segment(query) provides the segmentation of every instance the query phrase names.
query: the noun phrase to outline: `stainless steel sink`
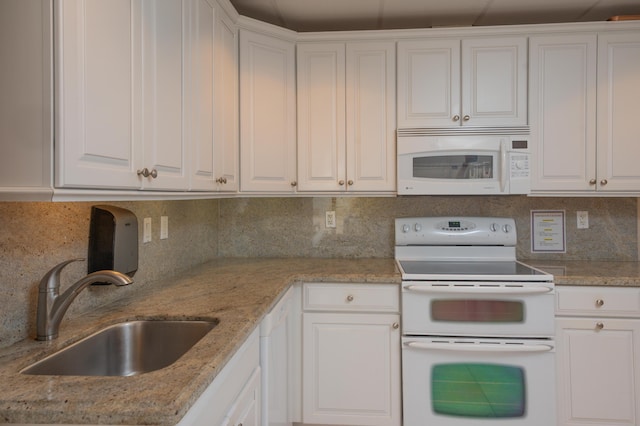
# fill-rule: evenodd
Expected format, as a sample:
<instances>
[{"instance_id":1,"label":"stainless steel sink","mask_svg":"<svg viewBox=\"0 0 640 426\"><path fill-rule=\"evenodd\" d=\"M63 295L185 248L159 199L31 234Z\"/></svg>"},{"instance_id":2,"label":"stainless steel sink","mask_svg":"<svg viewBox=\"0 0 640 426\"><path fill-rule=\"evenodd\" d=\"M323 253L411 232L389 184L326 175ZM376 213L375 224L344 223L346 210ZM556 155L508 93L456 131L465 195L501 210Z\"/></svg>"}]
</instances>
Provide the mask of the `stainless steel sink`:
<instances>
[{"instance_id":1,"label":"stainless steel sink","mask_svg":"<svg viewBox=\"0 0 640 426\"><path fill-rule=\"evenodd\" d=\"M41 375L108 376L128 376L145 373L167 367L177 360L219 323L215 320L139 320L115 324L97 332L41 360L22 370L22 374Z\"/></svg>"}]
</instances>

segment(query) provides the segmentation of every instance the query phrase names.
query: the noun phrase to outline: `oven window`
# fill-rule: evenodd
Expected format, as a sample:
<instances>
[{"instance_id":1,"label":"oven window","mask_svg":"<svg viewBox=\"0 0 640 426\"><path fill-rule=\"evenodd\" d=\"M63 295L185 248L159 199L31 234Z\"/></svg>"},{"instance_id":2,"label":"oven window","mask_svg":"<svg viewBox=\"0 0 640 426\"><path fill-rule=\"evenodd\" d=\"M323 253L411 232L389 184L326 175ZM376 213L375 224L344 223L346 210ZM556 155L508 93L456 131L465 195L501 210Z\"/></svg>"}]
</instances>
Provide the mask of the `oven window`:
<instances>
[{"instance_id":1,"label":"oven window","mask_svg":"<svg viewBox=\"0 0 640 426\"><path fill-rule=\"evenodd\" d=\"M480 418L516 418L525 416L525 377L523 368L505 365L474 363L451 363L433 365L432 370L431 391L433 412L443 415Z\"/></svg>"},{"instance_id":2,"label":"oven window","mask_svg":"<svg viewBox=\"0 0 640 426\"><path fill-rule=\"evenodd\" d=\"M513 323L520 323L524 322L524 303L520 301L461 299L441 300L432 300L430 312L432 321L461 322Z\"/></svg>"},{"instance_id":3,"label":"oven window","mask_svg":"<svg viewBox=\"0 0 640 426\"><path fill-rule=\"evenodd\" d=\"M442 156L435 156L417 157L413 158L413 177L436 179L493 179L493 156L489 155L444 155Z\"/></svg>"}]
</instances>

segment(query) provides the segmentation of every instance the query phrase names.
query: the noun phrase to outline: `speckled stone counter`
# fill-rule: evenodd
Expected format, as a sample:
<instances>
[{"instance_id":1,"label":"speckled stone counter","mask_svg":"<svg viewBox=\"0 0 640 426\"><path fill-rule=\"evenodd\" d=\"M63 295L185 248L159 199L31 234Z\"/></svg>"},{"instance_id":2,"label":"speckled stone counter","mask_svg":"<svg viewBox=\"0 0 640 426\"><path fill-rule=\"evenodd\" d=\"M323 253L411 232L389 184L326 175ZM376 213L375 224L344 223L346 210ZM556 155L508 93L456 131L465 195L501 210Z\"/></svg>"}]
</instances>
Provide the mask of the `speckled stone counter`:
<instances>
[{"instance_id":1,"label":"speckled stone counter","mask_svg":"<svg viewBox=\"0 0 640 426\"><path fill-rule=\"evenodd\" d=\"M524 263L531 265L550 273L554 274L554 281L556 285L610 286L640 287L640 262L585 261L525 261Z\"/></svg>"},{"instance_id":2,"label":"speckled stone counter","mask_svg":"<svg viewBox=\"0 0 640 426\"><path fill-rule=\"evenodd\" d=\"M39 342L29 339L0 350L0 422L11 423L124 424L148 424L173 425L178 422L287 288L294 283L303 281L336 282L401 283L393 259L350 260L338 259L226 259L205 264L178 278L168 279L153 286L153 292L145 292L86 314L82 318L63 320L59 338L52 342ZM130 320L148 318L177 318L181 319L216 318L221 322L186 354L171 366L157 371L130 377L88 377L23 375L18 372L23 368L51 353L110 324Z\"/></svg>"},{"instance_id":3,"label":"speckled stone counter","mask_svg":"<svg viewBox=\"0 0 640 426\"><path fill-rule=\"evenodd\" d=\"M62 321L59 339L52 342L39 342L29 339L0 350L0 422L11 423L124 424L146 424L173 425L178 422L288 287L297 282L400 283L401 279L392 259L221 259L195 268L187 274L160 282L133 296L76 318ZM171 366L157 371L130 377L102 377L34 376L18 374L21 369L53 352L108 325L129 320L150 318L161 319L172 318L185 319L216 318L221 322L185 355ZM555 274L556 285L589 285L640 286L640 265L635 262L546 262L525 262Z\"/></svg>"}]
</instances>

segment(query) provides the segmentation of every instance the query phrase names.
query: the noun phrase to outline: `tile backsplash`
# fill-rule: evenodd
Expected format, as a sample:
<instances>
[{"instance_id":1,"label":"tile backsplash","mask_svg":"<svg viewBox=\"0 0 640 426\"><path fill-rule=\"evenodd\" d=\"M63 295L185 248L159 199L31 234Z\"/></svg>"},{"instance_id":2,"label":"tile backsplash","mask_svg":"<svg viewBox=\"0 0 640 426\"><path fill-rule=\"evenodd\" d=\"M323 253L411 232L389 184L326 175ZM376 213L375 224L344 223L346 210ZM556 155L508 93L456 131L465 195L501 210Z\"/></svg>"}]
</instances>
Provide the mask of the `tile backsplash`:
<instances>
[{"instance_id":1,"label":"tile backsplash","mask_svg":"<svg viewBox=\"0 0 640 426\"><path fill-rule=\"evenodd\" d=\"M481 197L440 196L436 197L359 198L351 197L234 198L217 200L90 203L0 203L0 296L3 302L0 306L0 348L35 334L35 312L38 284L43 275L56 264L67 259L86 256L91 205L109 204L129 209L138 217L140 242L144 217L151 217L153 242L139 245L139 266L134 285L120 288L101 286L85 290L72 305L67 315L76 316L93 307L126 297L129 292L152 291L154 281L162 277L170 276L217 257L329 257L346 258L369 257L393 257L394 217L447 215L470 216L503 216L515 218L519 237L517 252L520 259L611 260L638 261L638 219L636 198L537 198L521 196ZM530 210L565 210L567 251L563 254L532 254L530 248ZM86 273L86 261L68 267L63 274L62 290ZM589 211L589 229L576 229L576 211ZM160 216L169 216L169 239L159 240ZM325 211L336 211L336 228L325 228Z\"/></svg>"}]
</instances>

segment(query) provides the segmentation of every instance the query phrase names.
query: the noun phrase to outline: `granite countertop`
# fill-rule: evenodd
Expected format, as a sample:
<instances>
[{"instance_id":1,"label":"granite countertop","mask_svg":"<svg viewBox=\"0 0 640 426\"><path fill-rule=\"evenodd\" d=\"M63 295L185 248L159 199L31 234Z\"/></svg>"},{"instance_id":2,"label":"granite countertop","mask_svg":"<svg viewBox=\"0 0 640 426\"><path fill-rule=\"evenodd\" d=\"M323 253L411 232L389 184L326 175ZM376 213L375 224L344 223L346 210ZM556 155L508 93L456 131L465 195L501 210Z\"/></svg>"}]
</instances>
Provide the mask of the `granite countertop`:
<instances>
[{"instance_id":1,"label":"granite countertop","mask_svg":"<svg viewBox=\"0 0 640 426\"><path fill-rule=\"evenodd\" d=\"M65 319L61 326L59 338L49 343L26 339L0 351L0 423L135 424L174 425L179 421L290 285L297 282L400 283L401 279L392 259L219 259L195 268L186 274L149 285L133 296L75 318ZM148 318L157 319L192 319L215 318L220 323L186 354L168 368L136 376L124 377L35 376L18 374L21 369L51 353L106 326L123 321ZM525 262L554 274L557 285L589 285L640 286L640 264L633 262L538 262Z\"/></svg>"},{"instance_id":2,"label":"granite countertop","mask_svg":"<svg viewBox=\"0 0 640 426\"><path fill-rule=\"evenodd\" d=\"M393 259L222 259L205 264L179 277L148 285L146 291L77 318L63 319L59 338L51 342L38 342L28 338L0 351L0 423L135 424L174 425L179 421L290 285L302 281L327 282L401 283ZM131 377L91 377L23 375L18 371L51 353L108 325L124 321L148 318L218 318L219 324L178 361L163 369Z\"/></svg>"},{"instance_id":3,"label":"granite countertop","mask_svg":"<svg viewBox=\"0 0 640 426\"><path fill-rule=\"evenodd\" d=\"M591 261L523 261L525 263L543 270L554 275L554 281L556 285L565 286L573 285L594 286L607 286L640 287L640 262Z\"/></svg>"}]
</instances>

